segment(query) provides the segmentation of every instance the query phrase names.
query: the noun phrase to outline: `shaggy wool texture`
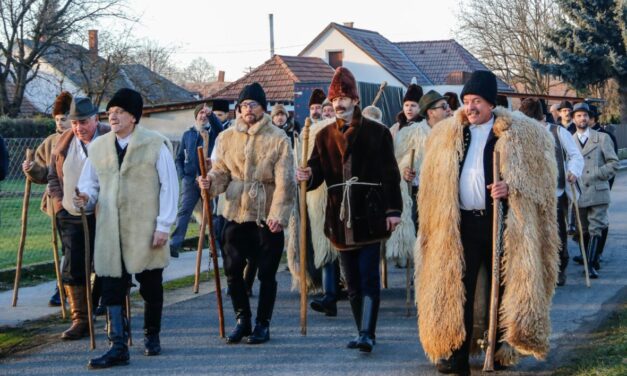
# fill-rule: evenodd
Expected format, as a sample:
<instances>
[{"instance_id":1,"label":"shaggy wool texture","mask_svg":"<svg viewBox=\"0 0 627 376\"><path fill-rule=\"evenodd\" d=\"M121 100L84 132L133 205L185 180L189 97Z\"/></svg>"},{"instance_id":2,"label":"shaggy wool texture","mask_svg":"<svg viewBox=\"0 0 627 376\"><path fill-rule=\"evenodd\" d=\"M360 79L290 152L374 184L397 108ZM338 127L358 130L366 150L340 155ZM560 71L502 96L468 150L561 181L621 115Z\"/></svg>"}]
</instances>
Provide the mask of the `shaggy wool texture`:
<instances>
[{"instance_id":1,"label":"shaggy wool texture","mask_svg":"<svg viewBox=\"0 0 627 376\"><path fill-rule=\"evenodd\" d=\"M503 341L510 345L496 354L497 358L509 365L516 360L517 354L533 356L538 359L544 359L549 351L549 337L551 330L549 311L557 277L559 240L557 232L555 194L557 174L553 139L543 126L520 113L513 113L499 107L494 110L495 118L493 129L498 139L495 148L501 155L500 169L502 178L509 186L508 211L505 222L501 277L504 288L499 311L499 326L503 331ZM420 213L419 245L416 249L419 271L416 275L416 297L420 340L427 355L433 362L450 356L453 351L461 346L466 336L463 320L463 303L466 299L462 279L464 268L463 250L460 238L459 179L460 160L463 156L463 128L470 125L462 110L458 110L453 117L440 123L434 128L428 141L420 179L419 203Z\"/></svg>"}]
</instances>

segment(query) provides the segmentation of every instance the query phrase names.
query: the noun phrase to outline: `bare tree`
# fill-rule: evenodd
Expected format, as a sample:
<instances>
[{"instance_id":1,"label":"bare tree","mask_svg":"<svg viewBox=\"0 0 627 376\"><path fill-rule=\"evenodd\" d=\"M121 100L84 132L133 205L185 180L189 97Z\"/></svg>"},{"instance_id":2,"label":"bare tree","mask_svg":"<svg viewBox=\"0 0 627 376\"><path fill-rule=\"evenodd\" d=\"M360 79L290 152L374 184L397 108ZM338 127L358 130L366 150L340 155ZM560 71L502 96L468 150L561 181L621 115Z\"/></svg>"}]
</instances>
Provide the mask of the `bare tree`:
<instances>
[{"instance_id":1,"label":"bare tree","mask_svg":"<svg viewBox=\"0 0 627 376\"><path fill-rule=\"evenodd\" d=\"M185 83L200 84L215 81L216 78L215 73L215 69L205 58L201 57L197 57L191 61L189 65L183 70L183 79Z\"/></svg>"},{"instance_id":2,"label":"bare tree","mask_svg":"<svg viewBox=\"0 0 627 376\"><path fill-rule=\"evenodd\" d=\"M0 0L0 115L18 116L24 96L25 87L38 75L40 58L52 47L78 33L82 33L85 25L90 22L106 17L113 17L129 19L123 5L124 0Z\"/></svg>"},{"instance_id":3,"label":"bare tree","mask_svg":"<svg viewBox=\"0 0 627 376\"><path fill-rule=\"evenodd\" d=\"M557 22L556 5L554 0L470 0L462 3L460 11L460 22L456 31L457 35L464 45L492 70L509 84L513 86L522 87L527 93L546 94L553 85L557 84L549 75L541 73L532 67L532 61L547 62L543 51L547 41L547 33Z\"/></svg>"},{"instance_id":4,"label":"bare tree","mask_svg":"<svg viewBox=\"0 0 627 376\"><path fill-rule=\"evenodd\" d=\"M153 40L147 39L142 40L138 41L133 57L136 63L143 65L152 71L157 73L173 81L176 80L179 73L173 63L171 58L177 46L164 46Z\"/></svg>"}]
</instances>

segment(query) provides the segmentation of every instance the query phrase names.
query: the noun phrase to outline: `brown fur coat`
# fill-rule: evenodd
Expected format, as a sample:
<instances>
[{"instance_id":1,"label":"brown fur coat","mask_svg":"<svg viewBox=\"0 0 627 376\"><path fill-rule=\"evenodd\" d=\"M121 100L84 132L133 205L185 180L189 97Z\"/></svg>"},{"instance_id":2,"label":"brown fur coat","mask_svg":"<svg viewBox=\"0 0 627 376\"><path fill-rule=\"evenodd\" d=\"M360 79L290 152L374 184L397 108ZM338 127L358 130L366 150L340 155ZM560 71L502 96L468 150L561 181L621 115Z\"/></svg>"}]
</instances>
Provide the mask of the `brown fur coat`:
<instances>
[{"instance_id":1,"label":"brown fur coat","mask_svg":"<svg viewBox=\"0 0 627 376\"><path fill-rule=\"evenodd\" d=\"M494 149L501 153L500 169L502 177L509 187L508 210L505 220L501 281L504 286L499 312L499 327L504 331L503 340L510 346L503 346L495 358L511 365L517 354L532 355L538 359L544 359L549 351L549 337L551 329L549 313L557 275L559 241L556 223L556 164L552 137L541 125L518 112L513 113L499 107L493 111L496 117L493 130L498 140ZM464 127L470 125L462 110L458 110L453 117L441 122L434 128L428 141L420 179L419 203L420 213L419 245L417 249L416 300L419 315L418 322L420 339L427 356L433 361L451 356L452 351L461 346L466 335L463 319L463 306L465 292L462 281L464 270L463 252L460 236L459 182L460 160L464 153L462 136Z\"/></svg>"}]
</instances>

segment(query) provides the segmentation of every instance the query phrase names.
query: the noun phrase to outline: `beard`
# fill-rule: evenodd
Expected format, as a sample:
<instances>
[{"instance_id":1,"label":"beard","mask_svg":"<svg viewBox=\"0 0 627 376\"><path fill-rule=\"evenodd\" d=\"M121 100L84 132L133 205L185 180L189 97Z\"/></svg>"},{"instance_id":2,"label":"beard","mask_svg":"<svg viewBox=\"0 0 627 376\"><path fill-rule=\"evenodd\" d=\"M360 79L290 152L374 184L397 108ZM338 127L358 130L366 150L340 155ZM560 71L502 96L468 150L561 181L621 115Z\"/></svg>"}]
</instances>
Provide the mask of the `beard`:
<instances>
[{"instance_id":1,"label":"beard","mask_svg":"<svg viewBox=\"0 0 627 376\"><path fill-rule=\"evenodd\" d=\"M342 106L336 106L338 107L334 107L336 117L344 120L345 121L350 121L352 118L354 112L354 108L353 106L350 110Z\"/></svg>"},{"instance_id":2,"label":"beard","mask_svg":"<svg viewBox=\"0 0 627 376\"><path fill-rule=\"evenodd\" d=\"M262 119L263 115L264 114L262 114L258 116L253 113L249 113L251 114L242 115L242 118L247 125L250 126L254 125L255 124Z\"/></svg>"},{"instance_id":3,"label":"beard","mask_svg":"<svg viewBox=\"0 0 627 376\"><path fill-rule=\"evenodd\" d=\"M315 112L311 114L311 118L314 120L320 120L322 116L320 113L316 112Z\"/></svg>"}]
</instances>

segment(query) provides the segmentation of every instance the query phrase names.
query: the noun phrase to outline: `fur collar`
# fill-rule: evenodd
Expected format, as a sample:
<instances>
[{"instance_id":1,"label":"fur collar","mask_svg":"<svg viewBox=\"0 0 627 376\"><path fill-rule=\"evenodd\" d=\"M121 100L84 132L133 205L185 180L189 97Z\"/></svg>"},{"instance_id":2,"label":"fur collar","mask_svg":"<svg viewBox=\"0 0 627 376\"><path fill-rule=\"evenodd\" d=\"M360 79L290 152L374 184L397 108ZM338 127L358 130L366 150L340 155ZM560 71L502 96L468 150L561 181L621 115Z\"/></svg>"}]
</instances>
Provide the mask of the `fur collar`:
<instances>
[{"instance_id":1,"label":"fur collar","mask_svg":"<svg viewBox=\"0 0 627 376\"><path fill-rule=\"evenodd\" d=\"M237 118L235 125L235 129L240 132L247 133L250 135L254 135L262 131L264 127L268 126L272 126L271 119L269 115L264 113L262 119L256 123L249 127L247 123L241 118Z\"/></svg>"}]
</instances>

